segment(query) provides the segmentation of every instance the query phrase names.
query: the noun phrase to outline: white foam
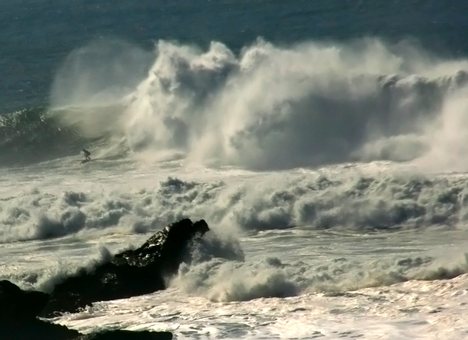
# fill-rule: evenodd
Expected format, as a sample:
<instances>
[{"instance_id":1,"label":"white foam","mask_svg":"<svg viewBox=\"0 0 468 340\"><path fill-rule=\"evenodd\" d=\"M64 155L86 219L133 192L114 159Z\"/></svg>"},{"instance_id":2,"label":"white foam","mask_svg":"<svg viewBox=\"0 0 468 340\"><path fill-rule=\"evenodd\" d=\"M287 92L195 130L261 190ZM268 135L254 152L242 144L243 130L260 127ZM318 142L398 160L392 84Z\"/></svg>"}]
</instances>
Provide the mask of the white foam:
<instances>
[{"instance_id":1,"label":"white foam","mask_svg":"<svg viewBox=\"0 0 468 340\"><path fill-rule=\"evenodd\" d=\"M167 291L130 299L96 304L85 312L61 317L56 321L86 332L107 328L173 330L178 337L239 338L310 337L322 335L326 338L361 336L365 338L411 338L415 335L453 337L462 335L466 330L458 318L464 308L466 275L447 281L410 281L415 278L434 279L456 276L468 270L464 253L466 249L465 210L465 174L416 174L413 168L389 163L346 164L316 169L301 169L279 172L252 172L236 169L211 169L189 166L181 168L178 162L170 162L140 167L116 162L114 167L76 168L67 163L60 167L55 162L9 173L10 182L1 187L0 219L5 226L0 231L4 241L25 239L29 241L3 243L0 249L0 276L28 288L51 289L52 284L82 265L92 266L94 261L101 261L110 255L102 247L112 252L140 244L153 232L168 222L181 217L204 218L220 238L208 238L193 254L191 264L183 264ZM407 229L395 231L368 229L366 223L374 227L381 221L387 223L394 210L410 213L396 225ZM87 219L78 229L65 229L67 220L80 210ZM41 240L36 239L40 230L55 233L53 238ZM56 224L40 227L40 212ZM411 215L413 207L424 206L424 215ZM436 221L447 221L448 227L429 223L434 217ZM327 230L320 229L325 218L332 222Z\"/></svg>"},{"instance_id":2,"label":"white foam","mask_svg":"<svg viewBox=\"0 0 468 340\"><path fill-rule=\"evenodd\" d=\"M0 210L0 240L4 242L16 240L45 239L101 230L146 233L183 218L206 219L220 234L289 228L299 226L313 229L334 228L350 228L362 230L409 228L424 228L443 225L462 228L468 218L466 195L467 188L464 174L437 176L419 173L404 165L371 163L277 172L257 173L227 169L182 168L169 162L139 168L116 165L115 171L107 166L85 169L67 164L63 168L53 169L53 180L45 168L33 176L28 172L18 171L10 183L2 187L4 200Z\"/></svg>"},{"instance_id":3,"label":"white foam","mask_svg":"<svg viewBox=\"0 0 468 340\"><path fill-rule=\"evenodd\" d=\"M283 299L258 299L246 302L216 303L203 298L188 296L182 292L174 289L129 299L96 304L82 313L65 315L54 321L84 332L90 332L94 329L112 327L133 330L145 329L150 330L169 330L175 333L177 340L198 337L211 339L260 338L312 338L317 337L327 339L345 338L382 339L411 339L418 338L433 339L464 338L468 328L463 317L468 303L468 277L464 275L452 280L427 282L421 281L412 281L387 287L371 288L360 290L337 296L328 296L320 294L309 294Z\"/></svg>"}]
</instances>

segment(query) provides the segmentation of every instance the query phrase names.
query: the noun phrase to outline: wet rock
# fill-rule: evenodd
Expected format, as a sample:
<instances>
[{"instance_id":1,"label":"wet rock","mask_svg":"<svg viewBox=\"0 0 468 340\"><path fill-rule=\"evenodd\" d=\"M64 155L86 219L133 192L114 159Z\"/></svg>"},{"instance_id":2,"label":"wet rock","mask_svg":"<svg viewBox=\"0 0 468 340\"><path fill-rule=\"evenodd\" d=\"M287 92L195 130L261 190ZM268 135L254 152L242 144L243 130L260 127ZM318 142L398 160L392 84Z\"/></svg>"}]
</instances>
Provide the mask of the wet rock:
<instances>
[{"instance_id":1,"label":"wet rock","mask_svg":"<svg viewBox=\"0 0 468 340\"><path fill-rule=\"evenodd\" d=\"M0 321L0 339L30 340L34 339L63 340L81 339L82 334L76 331L71 330L64 326L53 324L37 319L32 319L28 320L23 320L20 322L6 323Z\"/></svg>"},{"instance_id":2,"label":"wet rock","mask_svg":"<svg viewBox=\"0 0 468 340\"><path fill-rule=\"evenodd\" d=\"M171 340L173 337L172 333L168 332L162 332L140 331L135 331L115 330L111 330L113 331L108 331L87 335L81 338L81 340L134 340Z\"/></svg>"},{"instance_id":3,"label":"wet rock","mask_svg":"<svg viewBox=\"0 0 468 340\"><path fill-rule=\"evenodd\" d=\"M100 264L92 270L82 269L56 286L51 294L34 291L24 291L14 284L6 280L0 281L0 339L57 339L64 340L69 339L86 340L127 339L172 339L172 332L151 332L147 331L135 332L115 330L85 335L60 325L56 325L37 318L38 315L45 316L51 316L59 312L72 312L93 302L127 297L148 293L165 288L164 278L177 272L179 265L183 260L190 243L195 241L209 230L204 219L193 224L188 218L166 227L154 235L140 247L134 250L127 250L112 257L110 261Z\"/></svg>"},{"instance_id":4,"label":"wet rock","mask_svg":"<svg viewBox=\"0 0 468 340\"><path fill-rule=\"evenodd\" d=\"M81 334L60 325L56 325L37 319L36 317L46 304L48 300L49 296L44 293L36 291L25 291L9 281L4 280L0 282L0 339L75 339Z\"/></svg>"},{"instance_id":5,"label":"wet rock","mask_svg":"<svg viewBox=\"0 0 468 340\"><path fill-rule=\"evenodd\" d=\"M56 286L51 294L50 298L41 315L46 316L52 316L59 312L73 312L96 301L119 299L149 293L166 288L165 283L165 278L176 273L182 261L190 243L208 231L208 226L204 220L193 223L190 219L185 219L166 227L155 234L140 247L134 250L128 250L116 255L108 262L100 264L92 270L83 269Z\"/></svg>"},{"instance_id":6,"label":"wet rock","mask_svg":"<svg viewBox=\"0 0 468 340\"><path fill-rule=\"evenodd\" d=\"M49 296L44 293L36 291L24 291L14 284L6 280L2 280L0 283L0 320L6 321L13 320L19 321L24 320L28 320L36 317L47 303Z\"/></svg>"}]
</instances>

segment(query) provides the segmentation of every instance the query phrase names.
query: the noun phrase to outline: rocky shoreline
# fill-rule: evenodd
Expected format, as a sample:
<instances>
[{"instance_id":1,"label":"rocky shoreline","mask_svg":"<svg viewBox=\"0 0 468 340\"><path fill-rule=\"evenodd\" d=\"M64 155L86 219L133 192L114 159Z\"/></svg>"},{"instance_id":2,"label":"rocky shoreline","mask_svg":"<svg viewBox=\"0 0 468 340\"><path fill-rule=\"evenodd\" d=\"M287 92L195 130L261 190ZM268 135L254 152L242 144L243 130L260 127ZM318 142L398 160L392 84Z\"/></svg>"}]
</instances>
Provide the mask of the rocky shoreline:
<instances>
[{"instance_id":1,"label":"rocky shoreline","mask_svg":"<svg viewBox=\"0 0 468 340\"><path fill-rule=\"evenodd\" d=\"M204 219L193 223L190 219L185 219L168 226L156 233L137 249L124 251L115 255L108 261L101 263L92 269L82 269L56 285L50 294L37 291L26 291L6 280L0 281L0 337L7 336L17 339L81 339L86 340L125 339L172 339L172 334L168 332L134 332L115 330L99 333L85 335L60 325L52 324L38 317L52 317L65 312L75 312L93 302L123 298L145 294L166 288L165 279L177 273L178 267L182 263L190 245L205 234L210 229Z\"/></svg>"}]
</instances>

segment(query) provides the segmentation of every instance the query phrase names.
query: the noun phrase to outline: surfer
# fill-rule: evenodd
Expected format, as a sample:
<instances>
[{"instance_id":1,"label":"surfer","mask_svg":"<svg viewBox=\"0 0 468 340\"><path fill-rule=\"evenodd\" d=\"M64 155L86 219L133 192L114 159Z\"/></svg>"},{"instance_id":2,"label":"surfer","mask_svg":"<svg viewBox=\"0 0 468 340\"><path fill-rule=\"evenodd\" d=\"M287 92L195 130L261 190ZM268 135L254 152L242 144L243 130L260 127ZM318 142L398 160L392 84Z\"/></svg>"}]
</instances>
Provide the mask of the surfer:
<instances>
[{"instance_id":1,"label":"surfer","mask_svg":"<svg viewBox=\"0 0 468 340\"><path fill-rule=\"evenodd\" d=\"M89 161L91 160L90 155L91 153L87 150L83 148L82 150L84 154L85 158L84 162L85 161Z\"/></svg>"}]
</instances>

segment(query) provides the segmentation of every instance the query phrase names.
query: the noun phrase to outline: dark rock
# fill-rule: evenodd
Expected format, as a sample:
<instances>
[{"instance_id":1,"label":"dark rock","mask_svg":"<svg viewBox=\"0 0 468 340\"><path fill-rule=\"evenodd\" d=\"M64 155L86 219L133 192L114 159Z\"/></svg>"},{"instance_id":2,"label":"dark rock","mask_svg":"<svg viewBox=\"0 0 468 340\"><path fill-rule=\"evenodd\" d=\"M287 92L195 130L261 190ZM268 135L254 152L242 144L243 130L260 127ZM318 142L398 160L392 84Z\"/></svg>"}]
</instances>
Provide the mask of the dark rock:
<instances>
[{"instance_id":1,"label":"dark rock","mask_svg":"<svg viewBox=\"0 0 468 340\"><path fill-rule=\"evenodd\" d=\"M79 339L83 335L77 331L71 330L64 326L49 323L35 318L27 320L23 320L20 322L8 322L0 321L0 339L7 339L24 340L39 339L58 340Z\"/></svg>"},{"instance_id":2,"label":"dark rock","mask_svg":"<svg viewBox=\"0 0 468 340\"><path fill-rule=\"evenodd\" d=\"M64 326L54 324L34 318L31 319L18 321L9 320L7 323L5 320L0 320L0 339L31 340L36 339L59 340L132 340L169 340L173 338L172 332L133 331L117 330L105 331L84 335L75 330L71 330Z\"/></svg>"},{"instance_id":3,"label":"dark rock","mask_svg":"<svg viewBox=\"0 0 468 340\"><path fill-rule=\"evenodd\" d=\"M113 330L87 335L82 337L81 340L134 340L171 340L173 337L172 333L168 332L162 332L140 331L135 331Z\"/></svg>"},{"instance_id":4,"label":"dark rock","mask_svg":"<svg viewBox=\"0 0 468 340\"><path fill-rule=\"evenodd\" d=\"M56 286L51 295L36 291L24 291L14 284L5 280L0 282L0 339L43 339L60 340L73 339L80 340L133 339L172 339L172 334L168 332L132 332L115 330L87 335L82 334L76 331L38 319L37 315L49 316L57 312L68 311L72 312L92 302L126 297L143 294L165 288L164 278L169 275L174 274L183 260L189 245L197 236L201 236L209 230L204 220L194 223L186 219L169 226L154 235L138 249L125 251L116 255L108 262L99 265L91 271L83 269Z\"/></svg>"},{"instance_id":5,"label":"dark rock","mask_svg":"<svg viewBox=\"0 0 468 340\"><path fill-rule=\"evenodd\" d=\"M18 321L31 319L36 317L45 306L49 298L48 294L36 291L24 291L14 284L6 280L2 280L0 283L0 319L5 321L14 320Z\"/></svg>"},{"instance_id":6,"label":"dark rock","mask_svg":"<svg viewBox=\"0 0 468 340\"><path fill-rule=\"evenodd\" d=\"M154 235L138 249L125 251L114 256L109 262L101 264L92 270L83 269L56 286L51 294L49 301L42 313L43 316L52 316L57 312L73 312L96 301L110 300L145 294L166 288L165 283L165 278L176 273L189 245L197 236L201 236L209 230L208 226L204 220L193 223L187 218L164 228Z\"/></svg>"},{"instance_id":7,"label":"dark rock","mask_svg":"<svg viewBox=\"0 0 468 340\"><path fill-rule=\"evenodd\" d=\"M46 304L49 298L48 294L35 291L26 291L22 290L11 282L5 280L0 282L0 339L74 339L81 334L60 325L56 325L37 319L36 317Z\"/></svg>"}]
</instances>

